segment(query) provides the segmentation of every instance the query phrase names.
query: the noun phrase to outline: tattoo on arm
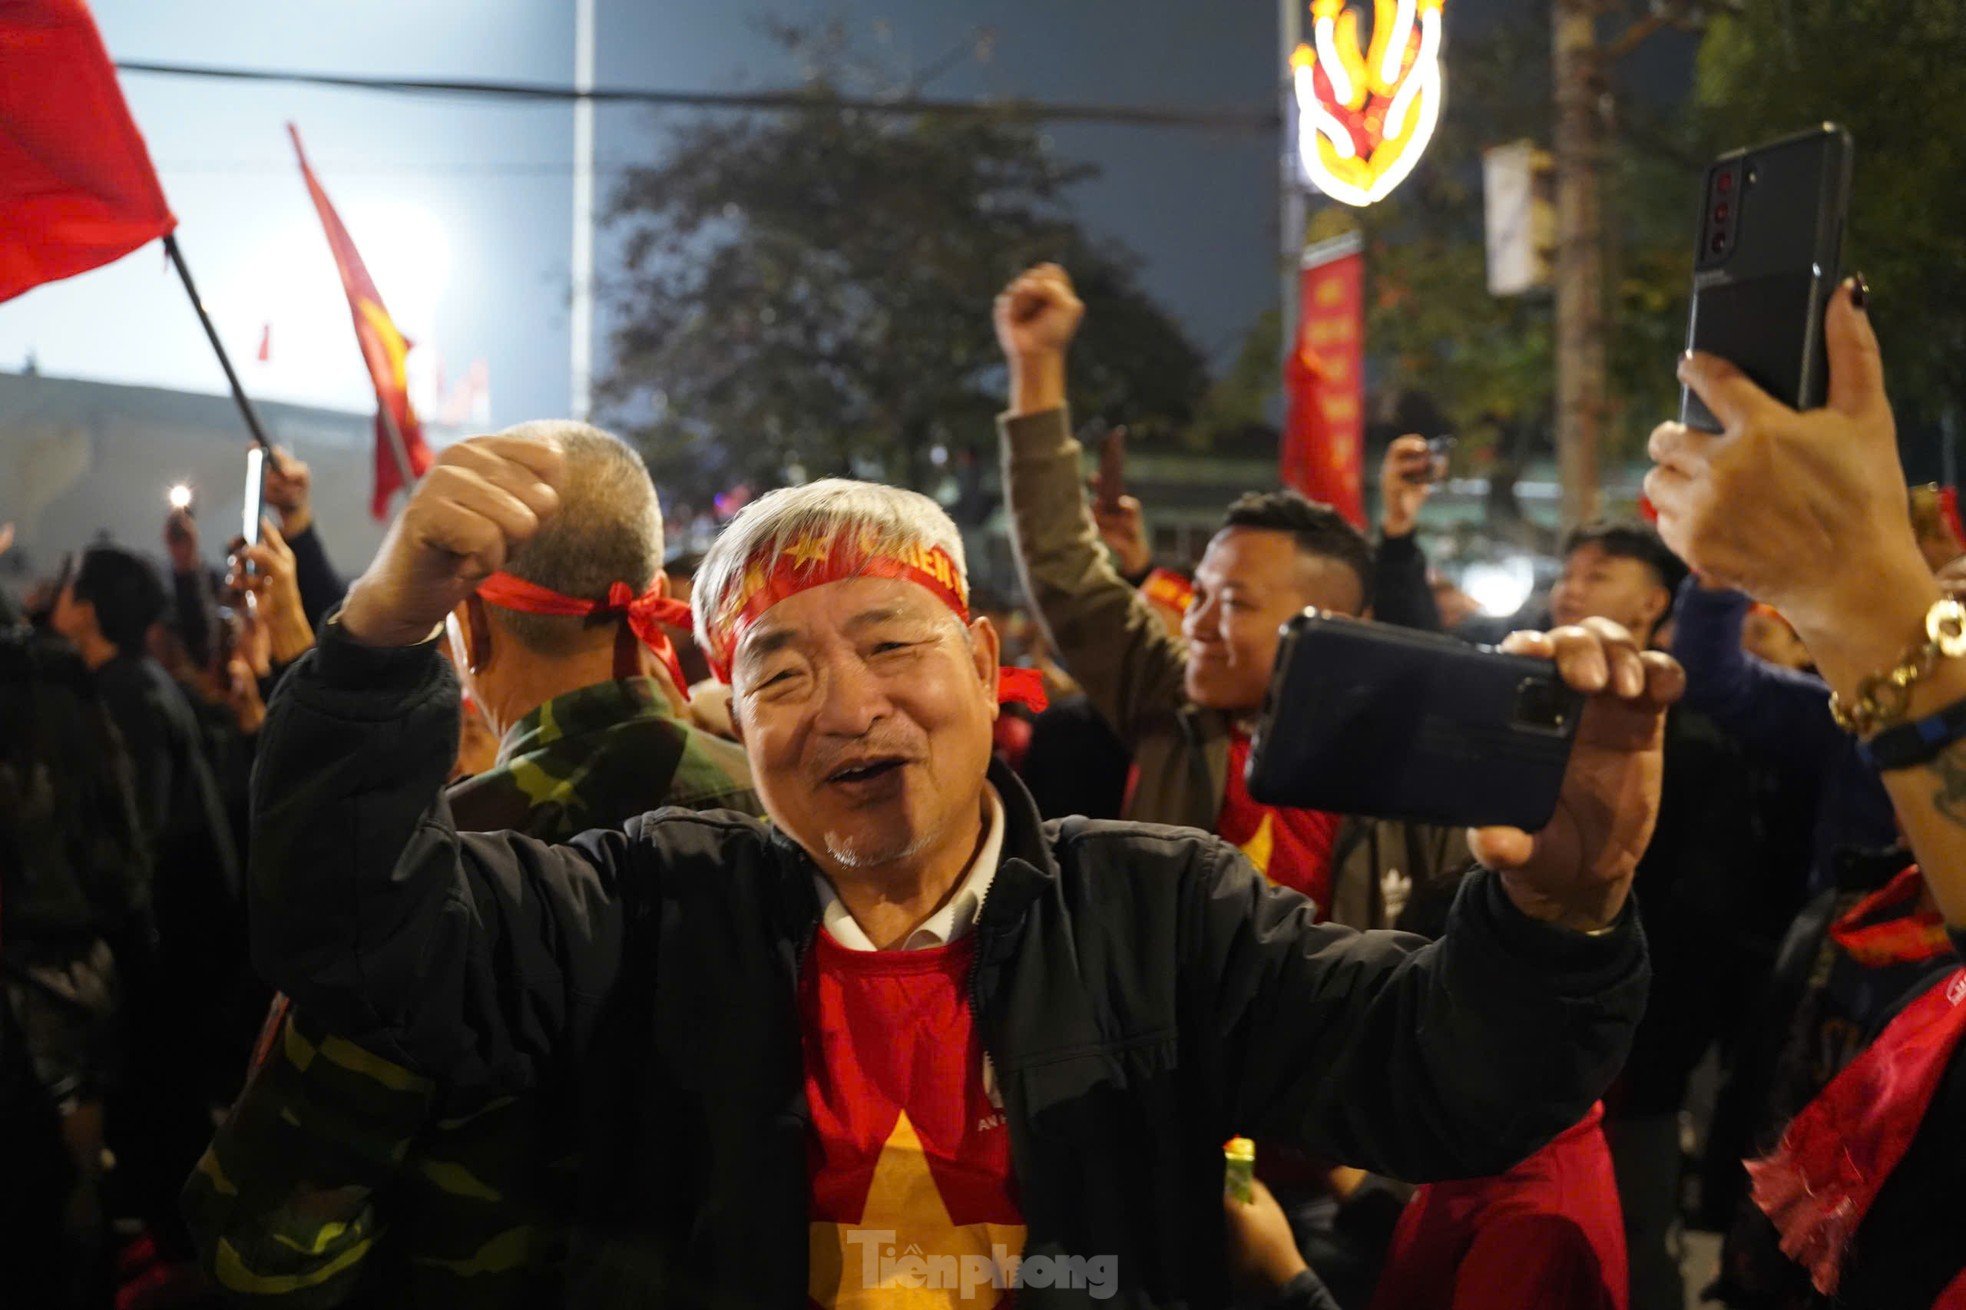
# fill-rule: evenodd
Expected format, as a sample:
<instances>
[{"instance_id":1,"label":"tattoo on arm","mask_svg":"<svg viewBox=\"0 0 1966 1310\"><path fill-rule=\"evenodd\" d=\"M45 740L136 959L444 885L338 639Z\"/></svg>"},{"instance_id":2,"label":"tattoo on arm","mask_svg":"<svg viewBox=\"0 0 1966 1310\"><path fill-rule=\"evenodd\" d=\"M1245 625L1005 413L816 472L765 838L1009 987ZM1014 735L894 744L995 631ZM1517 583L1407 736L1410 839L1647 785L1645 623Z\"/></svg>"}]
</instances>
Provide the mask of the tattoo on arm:
<instances>
[{"instance_id":1,"label":"tattoo on arm","mask_svg":"<svg viewBox=\"0 0 1966 1310\"><path fill-rule=\"evenodd\" d=\"M1938 783L1938 789L1931 799L1935 809L1954 824L1966 826L1966 741L1949 747L1931 762L1928 768Z\"/></svg>"}]
</instances>

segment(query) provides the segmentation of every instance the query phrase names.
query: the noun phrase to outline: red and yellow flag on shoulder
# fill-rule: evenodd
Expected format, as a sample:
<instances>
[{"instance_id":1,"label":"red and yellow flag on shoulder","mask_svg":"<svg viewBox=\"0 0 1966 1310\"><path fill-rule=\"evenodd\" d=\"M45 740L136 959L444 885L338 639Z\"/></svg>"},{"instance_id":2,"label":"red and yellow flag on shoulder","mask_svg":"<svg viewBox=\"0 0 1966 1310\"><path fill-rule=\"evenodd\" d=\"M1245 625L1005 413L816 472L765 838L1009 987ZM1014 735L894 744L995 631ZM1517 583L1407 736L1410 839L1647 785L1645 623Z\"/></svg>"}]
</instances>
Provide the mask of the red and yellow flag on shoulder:
<instances>
[{"instance_id":1,"label":"red and yellow flag on shoulder","mask_svg":"<svg viewBox=\"0 0 1966 1310\"><path fill-rule=\"evenodd\" d=\"M372 513L377 520L385 518L391 495L405 484L396 450L399 439L402 460L407 463L411 480L422 477L433 461L407 390L407 356L412 343L398 330L347 231L307 161L297 128L288 125L304 179L324 228L348 298L356 334L377 395L375 474Z\"/></svg>"},{"instance_id":2,"label":"red and yellow flag on shoulder","mask_svg":"<svg viewBox=\"0 0 1966 1310\"><path fill-rule=\"evenodd\" d=\"M0 302L34 287L96 268L172 231L176 225L95 25L83 0L0 0L0 177Z\"/></svg>"}]
</instances>

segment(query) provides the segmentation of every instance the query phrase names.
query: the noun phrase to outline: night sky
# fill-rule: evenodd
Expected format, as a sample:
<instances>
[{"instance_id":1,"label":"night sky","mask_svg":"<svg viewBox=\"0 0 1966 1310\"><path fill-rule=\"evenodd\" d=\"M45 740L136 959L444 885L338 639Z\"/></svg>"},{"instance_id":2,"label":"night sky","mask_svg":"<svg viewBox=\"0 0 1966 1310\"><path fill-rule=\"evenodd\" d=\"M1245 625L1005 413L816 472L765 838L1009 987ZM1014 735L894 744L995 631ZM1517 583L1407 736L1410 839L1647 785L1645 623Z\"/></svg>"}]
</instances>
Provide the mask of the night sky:
<instances>
[{"instance_id":1,"label":"night sky","mask_svg":"<svg viewBox=\"0 0 1966 1310\"><path fill-rule=\"evenodd\" d=\"M251 389L267 397L362 409L372 405L334 273L286 143L284 122L297 121L320 174L404 328L420 343L418 368L455 379L473 359L487 362L495 424L566 412L571 107L126 75L124 86L182 225L180 238ZM1273 97L1281 58L1272 3L1187 0L863 0L848 4L788 0L736 7L720 0L599 0L599 84L693 90L774 87L793 82L796 72L752 20L840 18L869 46L888 40L904 68L929 66L981 25L997 32L990 62L965 60L932 82L932 95L1009 95L1093 102L1249 106ZM1277 292L1277 141L1270 135L1079 126L1054 129L1058 151L1105 170L1076 197L1085 223L1141 255L1144 283L1213 359L1224 362ZM209 0L161 5L151 0L95 0L94 11L114 57L376 75L571 82L572 6L535 0ZM224 382L158 252L146 249L107 269L35 291L0 308L0 368L18 368L31 352L43 372L219 391ZM663 119L644 107L603 107L598 116L603 198L612 169L657 153ZM1543 12L1524 0L1451 0L1446 9L1450 90L1454 31ZM603 233L596 278L606 282L612 247ZM263 336L271 337L268 363L255 358Z\"/></svg>"}]
</instances>

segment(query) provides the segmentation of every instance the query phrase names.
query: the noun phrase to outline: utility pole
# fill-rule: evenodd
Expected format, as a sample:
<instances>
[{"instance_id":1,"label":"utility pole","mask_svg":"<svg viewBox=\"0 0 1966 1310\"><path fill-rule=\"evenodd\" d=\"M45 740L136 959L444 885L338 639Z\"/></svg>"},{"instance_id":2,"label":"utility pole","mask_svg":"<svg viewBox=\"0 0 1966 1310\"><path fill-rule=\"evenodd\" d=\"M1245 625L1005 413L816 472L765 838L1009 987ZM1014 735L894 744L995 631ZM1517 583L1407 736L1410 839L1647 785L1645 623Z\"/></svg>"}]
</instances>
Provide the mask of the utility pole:
<instances>
[{"instance_id":1,"label":"utility pole","mask_svg":"<svg viewBox=\"0 0 1966 1310\"><path fill-rule=\"evenodd\" d=\"M1280 55L1278 61L1281 144L1279 155L1280 219L1279 265L1281 270L1280 327L1281 359L1287 361L1298 348L1298 302L1306 227L1306 201L1298 152L1298 109L1290 58L1303 38L1303 17L1306 0L1279 0Z\"/></svg>"},{"instance_id":2,"label":"utility pole","mask_svg":"<svg viewBox=\"0 0 1966 1310\"><path fill-rule=\"evenodd\" d=\"M1557 405L1556 438L1564 525L1573 526L1599 516L1602 506L1599 449L1608 412L1606 280L1606 239L1601 194L1611 103L1609 70L1653 35L1667 26L1696 31L1703 20L1704 0L1651 0L1646 12L1609 41L1600 42L1598 20L1607 0L1553 0L1553 82L1555 115L1556 241L1555 276Z\"/></svg>"},{"instance_id":3,"label":"utility pole","mask_svg":"<svg viewBox=\"0 0 1966 1310\"><path fill-rule=\"evenodd\" d=\"M574 116L570 323L570 417L586 422L591 416L592 365L592 338L594 314L593 267L595 105L591 95L595 82L595 0L575 0L574 88L579 97L574 102Z\"/></svg>"},{"instance_id":4,"label":"utility pole","mask_svg":"<svg viewBox=\"0 0 1966 1310\"><path fill-rule=\"evenodd\" d=\"M1555 121L1556 229L1555 274L1556 435L1563 524L1568 527L1596 518L1601 506L1599 448L1607 405L1604 294L1604 236L1600 195L1604 140L1605 67L1597 38L1597 0L1554 0L1553 56Z\"/></svg>"}]
</instances>

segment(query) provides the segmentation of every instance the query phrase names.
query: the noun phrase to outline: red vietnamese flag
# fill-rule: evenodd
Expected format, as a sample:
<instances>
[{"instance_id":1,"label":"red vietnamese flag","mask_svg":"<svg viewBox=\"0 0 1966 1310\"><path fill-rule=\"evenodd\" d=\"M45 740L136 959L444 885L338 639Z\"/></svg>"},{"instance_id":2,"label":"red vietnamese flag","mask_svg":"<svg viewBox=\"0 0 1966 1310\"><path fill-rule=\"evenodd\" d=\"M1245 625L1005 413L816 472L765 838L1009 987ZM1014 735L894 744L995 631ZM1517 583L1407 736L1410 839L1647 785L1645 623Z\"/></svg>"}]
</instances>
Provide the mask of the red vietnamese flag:
<instances>
[{"instance_id":1,"label":"red vietnamese flag","mask_svg":"<svg viewBox=\"0 0 1966 1310\"><path fill-rule=\"evenodd\" d=\"M1365 524L1363 484L1364 393L1363 256L1361 236L1355 231L1307 249L1301 262L1299 308L1295 346L1285 361L1286 418L1279 464L1282 483L1334 508L1361 529Z\"/></svg>"},{"instance_id":2,"label":"red vietnamese flag","mask_svg":"<svg viewBox=\"0 0 1966 1310\"><path fill-rule=\"evenodd\" d=\"M41 284L94 269L172 231L176 226L97 30L82 0L0 0L0 161L0 302Z\"/></svg>"},{"instance_id":3,"label":"red vietnamese flag","mask_svg":"<svg viewBox=\"0 0 1966 1310\"><path fill-rule=\"evenodd\" d=\"M394 325L356 248L307 161L296 127L288 125L304 178L322 222L349 301L356 334L373 381L379 406L376 424L375 473L372 513L377 520L385 519L390 498L403 482L392 446L391 424L400 436L413 476L420 478L429 468L433 457L424 442L421 425L408 397L406 367L410 343Z\"/></svg>"}]
</instances>

